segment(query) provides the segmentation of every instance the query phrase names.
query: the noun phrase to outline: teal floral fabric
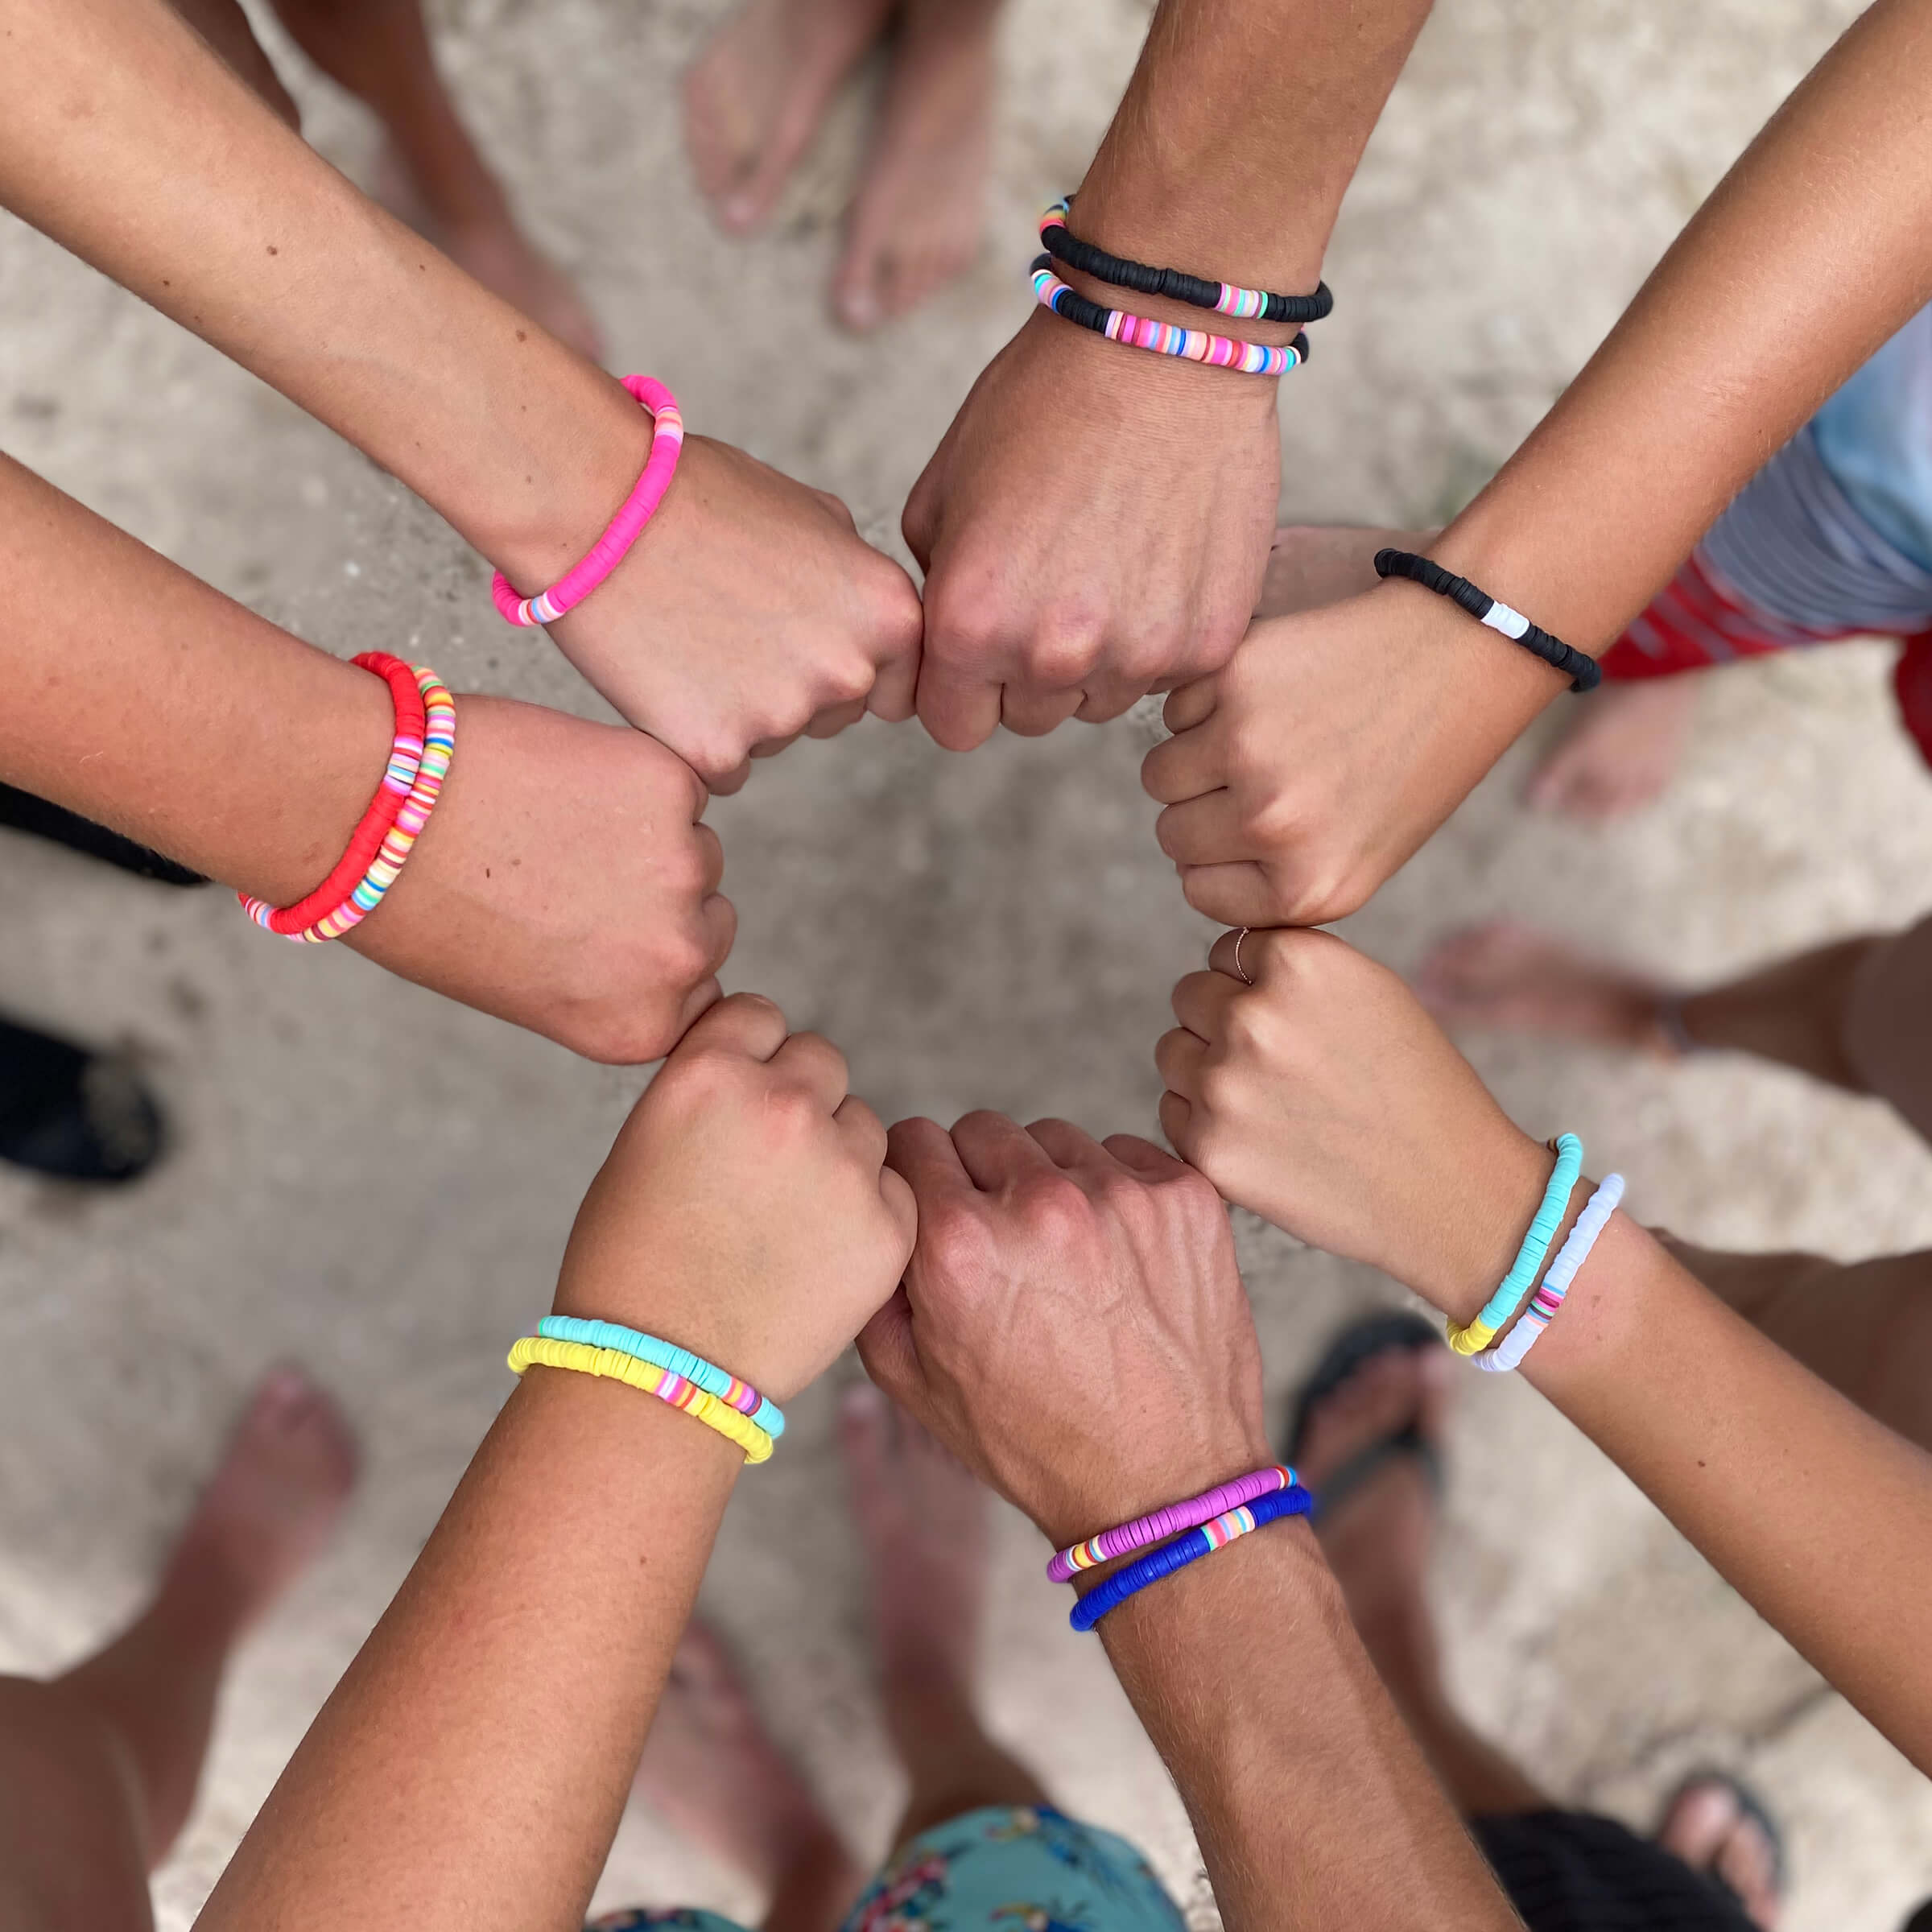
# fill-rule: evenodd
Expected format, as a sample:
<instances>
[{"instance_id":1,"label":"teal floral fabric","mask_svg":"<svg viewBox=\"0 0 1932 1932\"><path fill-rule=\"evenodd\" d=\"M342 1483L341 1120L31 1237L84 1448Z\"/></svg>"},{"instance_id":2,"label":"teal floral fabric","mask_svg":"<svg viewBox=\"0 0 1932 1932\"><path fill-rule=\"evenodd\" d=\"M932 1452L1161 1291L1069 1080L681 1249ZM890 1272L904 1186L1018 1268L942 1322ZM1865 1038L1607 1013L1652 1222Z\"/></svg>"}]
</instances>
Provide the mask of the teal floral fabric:
<instances>
[{"instance_id":1,"label":"teal floral fabric","mask_svg":"<svg viewBox=\"0 0 1932 1932\"><path fill-rule=\"evenodd\" d=\"M864 1894L846 1922L845 1932L1183 1932L1184 1919L1140 1854L1125 1840L1046 1808L1013 1807L972 1812L921 1835L896 1855ZM646 1927L683 1928L688 1932L743 1932L732 1922L708 1911L683 1909L623 1911L597 1919L588 1932L640 1932Z\"/></svg>"}]
</instances>

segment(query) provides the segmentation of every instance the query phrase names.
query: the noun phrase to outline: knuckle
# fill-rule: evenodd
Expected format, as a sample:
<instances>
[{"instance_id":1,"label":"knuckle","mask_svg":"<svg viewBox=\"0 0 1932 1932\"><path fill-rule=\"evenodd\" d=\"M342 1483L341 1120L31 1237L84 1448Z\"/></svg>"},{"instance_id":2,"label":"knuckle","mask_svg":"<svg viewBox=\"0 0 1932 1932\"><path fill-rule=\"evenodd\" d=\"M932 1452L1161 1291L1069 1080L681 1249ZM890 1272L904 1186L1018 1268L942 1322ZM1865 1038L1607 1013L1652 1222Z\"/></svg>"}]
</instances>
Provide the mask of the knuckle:
<instances>
[{"instance_id":1,"label":"knuckle","mask_svg":"<svg viewBox=\"0 0 1932 1932\"><path fill-rule=\"evenodd\" d=\"M928 1205L922 1203L919 1232L919 1247L941 1274L949 1278L975 1275L992 1267L996 1256L989 1226L968 1203L944 1200Z\"/></svg>"},{"instance_id":2,"label":"knuckle","mask_svg":"<svg viewBox=\"0 0 1932 1932\"><path fill-rule=\"evenodd\" d=\"M1055 1246L1067 1245L1086 1231L1091 1219L1091 1203L1078 1186L1063 1174L1058 1173L1029 1177L1018 1189L1017 1204L1022 1218L1033 1233Z\"/></svg>"},{"instance_id":3,"label":"knuckle","mask_svg":"<svg viewBox=\"0 0 1932 1932\"><path fill-rule=\"evenodd\" d=\"M1066 689L1081 685L1100 661L1103 642L1098 627L1061 619L1042 628L1028 651L1028 666L1032 681L1046 689Z\"/></svg>"}]
</instances>

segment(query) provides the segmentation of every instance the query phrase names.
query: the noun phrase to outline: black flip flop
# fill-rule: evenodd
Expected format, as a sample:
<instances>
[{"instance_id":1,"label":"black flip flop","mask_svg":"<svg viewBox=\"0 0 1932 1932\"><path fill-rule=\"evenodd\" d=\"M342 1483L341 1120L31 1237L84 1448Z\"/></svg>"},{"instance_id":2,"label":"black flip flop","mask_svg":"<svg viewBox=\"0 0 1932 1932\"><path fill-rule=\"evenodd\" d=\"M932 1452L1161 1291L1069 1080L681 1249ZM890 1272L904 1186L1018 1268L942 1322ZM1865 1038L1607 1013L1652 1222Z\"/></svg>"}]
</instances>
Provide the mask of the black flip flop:
<instances>
[{"instance_id":1,"label":"black flip flop","mask_svg":"<svg viewBox=\"0 0 1932 1932\"><path fill-rule=\"evenodd\" d=\"M1435 1326L1410 1311L1383 1311L1347 1326L1335 1336L1294 1400L1285 1455L1290 1466L1298 1466L1311 1413L1318 1403L1337 1391L1373 1358L1395 1350L1414 1350L1443 1345ZM1420 1463L1433 1489L1439 1495L1444 1479L1440 1455L1413 1423L1365 1447L1335 1472L1315 1495L1319 1513L1335 1508L1393 1456L1409 1456Z\"/></svg>"},{"instance_id":2,"label":"black flip flop","mask_svg":"<svg viewBox=\"0 0 1932 1932\"><path fill-rule=\"evenodd\" d=\"M1758 1794L1735 1775L1712 1766L1690 1773L1682 1780L1664 1807L1663 1816L1666 1819L1690 1790L1713 1784L1728 1791L1735 1799L1741 1817L1757 1825L1764 1835L1771 1852L1773 1892L1781 1900L1786 1895L1787 1856L1783 1835L1777 1823ZM1704 1874L1732 1897L1736 1895L1714 1868Z\"/></svg>"},{"instance_id":3,"label":"black flip flop","mask_svg":"<svg viewBox=\"0 0 1932 1932\"><path fill-rule=\"evenodd\" d=\"M63 1179L114 1185L135 1180L151 1166L165 1145L160 1108L125 1060L114 1055L93 1053L52 1036L0 1020L0 1160Z\"/></svg>"},{"instance_id":4,"label":"black flip flop","mask_svg":"<svg viewBox=\"0 0 1932 1932\"><path fill-rule=\"evenodd\" d=\"M0 783L0 825L39 836L146 879L175 886L196 886L209 882L201 875L126 837L16 787Z\"/></svg>"}]
</instances>

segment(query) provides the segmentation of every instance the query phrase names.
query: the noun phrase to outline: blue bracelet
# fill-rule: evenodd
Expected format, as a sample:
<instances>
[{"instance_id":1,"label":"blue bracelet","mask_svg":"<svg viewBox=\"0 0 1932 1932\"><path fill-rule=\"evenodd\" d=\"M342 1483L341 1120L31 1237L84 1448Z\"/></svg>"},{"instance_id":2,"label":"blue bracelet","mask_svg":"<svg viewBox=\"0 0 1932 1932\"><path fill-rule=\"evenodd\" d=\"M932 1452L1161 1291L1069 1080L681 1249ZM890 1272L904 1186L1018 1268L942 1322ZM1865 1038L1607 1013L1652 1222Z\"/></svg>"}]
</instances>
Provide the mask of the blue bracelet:
<instances>
[{"instance_id":1,"label":"blue bracelet","mask_svg":"<svg viewBox=\"0 0 1932 1932\"><path fill-rule=\"evenodd\" d=\"M683 1348L625 1326L600 1321L553 1315L543 1317L538 1325L538 1334L550 1339L613 1350L650 1363L682 1378L740 1411L774 1439L783 1434L786 1424L782 1412L748 1384Z\"/></svg>"},{"instance_id":2,"label":"blue bracelet","mask_svg":"<svg viewBox=\"0 0 1932 1932\"><path fill-rule=\"evenodd\" d=\"M1458 1356L1474 1356L1487 1347L1513 1316L1534 1286L1582 1170L1584 1148L1578 1137L1566 1133L1557 1142L1555 1164L1540 1207L1524 1239L1514 1265L1476 1319L1466 1325L1451 1320L1446 1325L1447 1340Z\"/></svg>"},{"instance_id":3,"label":"blue bracelet","mask_svg":"<svg viewBox=\"0 0 1932 1932\"><path fill-rule=\"evenodd\" d=\"M1280 1518L1309 1513L1314 1500L1307 1489L1297 1484L1284 1490L1267 1493L1160 1546L1124 1567L1076 1602L1068 1617L1071 1627L1078 1632L1090 1632L1105 1615L1134 1595L1241 1536Z\"/></svg>"}]
</instances>

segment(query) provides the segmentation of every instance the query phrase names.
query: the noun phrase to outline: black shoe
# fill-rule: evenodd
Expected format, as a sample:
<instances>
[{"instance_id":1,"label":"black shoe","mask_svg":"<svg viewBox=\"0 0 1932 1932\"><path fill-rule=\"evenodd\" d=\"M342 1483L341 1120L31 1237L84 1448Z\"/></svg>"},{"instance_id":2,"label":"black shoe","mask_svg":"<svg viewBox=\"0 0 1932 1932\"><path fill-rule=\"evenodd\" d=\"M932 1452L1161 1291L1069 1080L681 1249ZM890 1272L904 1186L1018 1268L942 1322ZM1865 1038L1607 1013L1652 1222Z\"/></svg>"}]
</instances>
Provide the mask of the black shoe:
<instances>
[{"instance_id":1,"label":"black shoe","mask_svg":"<svg viewBox=\"0 0 1932 1932\"><path fill-rule=\"evenodd\" d=\"M199 886L209 882L201 875L122 836L12 786L0 784L0 824L46 839L147 879L176 886Z\"/></svg>"},{"instance_id":2,"label":"black shoe","mask_svg":"<svg viewBox=\"0 0 1932 1932\"><path fill-rule=\"evenodd\" d=\"M61 1179L99 1183L125 1183L147 1171L163 1150L166 1135L159 1106L124 1059L90 1053L64 1041L0 1019L0 1160Z\"/></svg>"}]
</instances>

